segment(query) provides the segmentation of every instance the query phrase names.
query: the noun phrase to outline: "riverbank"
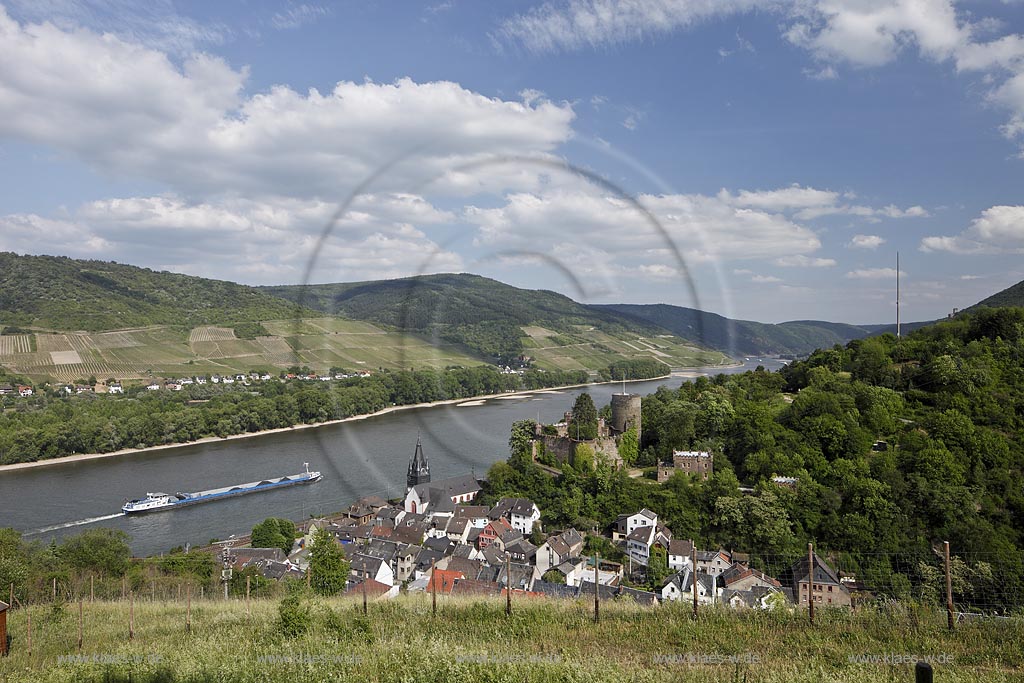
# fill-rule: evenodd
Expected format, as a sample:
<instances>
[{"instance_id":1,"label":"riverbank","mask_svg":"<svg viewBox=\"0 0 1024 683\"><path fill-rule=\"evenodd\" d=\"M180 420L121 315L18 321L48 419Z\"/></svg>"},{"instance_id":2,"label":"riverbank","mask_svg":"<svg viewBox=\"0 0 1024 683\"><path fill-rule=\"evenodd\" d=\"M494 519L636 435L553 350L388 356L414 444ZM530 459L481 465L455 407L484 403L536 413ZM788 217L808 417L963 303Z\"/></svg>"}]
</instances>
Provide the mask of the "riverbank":
<instances>
[{"instance_id":1,"label":"riverbank","mask_svg":"<svg viewBox=\"0 0 1024 683\"><path fill-rule=\"evenodd\" d=\"M603 382L594 382L545 388L541 389L499 393L422 403L390 406L375 412L327 421L230 435L225 437L205 437L192 441L158 445L150 447L122 449L106 453L79 454L24 463L0 465L0 474L5 472L132 455L238 439L243 439L328 426L368 419L404 410L420 409L473 402L469 405L478 405L490 399L504 399L574 389L582 387L612 384L621 384L622 380ZM686 377L699 369L680 370L658 377L625 381L628 383L654 381L674 377ZM713 373L715 369L741 366L742 363L728 365L714 366L703 366L707 374Z\"/></svg>"}]
</instances>

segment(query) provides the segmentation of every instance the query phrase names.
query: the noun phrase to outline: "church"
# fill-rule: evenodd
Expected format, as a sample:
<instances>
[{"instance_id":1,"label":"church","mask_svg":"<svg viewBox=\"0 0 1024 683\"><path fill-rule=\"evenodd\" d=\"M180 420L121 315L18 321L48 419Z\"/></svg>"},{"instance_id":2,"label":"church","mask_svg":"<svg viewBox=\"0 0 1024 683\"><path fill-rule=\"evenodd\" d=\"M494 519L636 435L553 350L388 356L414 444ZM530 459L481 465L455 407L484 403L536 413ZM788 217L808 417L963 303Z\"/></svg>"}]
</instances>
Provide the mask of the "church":
<instances>
[{"instance_id":1,"label":"church","mask_svg":"<svg viewBox=\"0 0 1024 683\"><path fill-rule=\"evenodd\" d=\"M472 501L480 491L480 484L472 473L441 480L431 481L429 462L423 450L421 441L418 437L413 456L410 460L407 472L407 492L404 503L406 513L436 516L453 516L456 505L466 504Z\"/></svg>"}]
</instances>

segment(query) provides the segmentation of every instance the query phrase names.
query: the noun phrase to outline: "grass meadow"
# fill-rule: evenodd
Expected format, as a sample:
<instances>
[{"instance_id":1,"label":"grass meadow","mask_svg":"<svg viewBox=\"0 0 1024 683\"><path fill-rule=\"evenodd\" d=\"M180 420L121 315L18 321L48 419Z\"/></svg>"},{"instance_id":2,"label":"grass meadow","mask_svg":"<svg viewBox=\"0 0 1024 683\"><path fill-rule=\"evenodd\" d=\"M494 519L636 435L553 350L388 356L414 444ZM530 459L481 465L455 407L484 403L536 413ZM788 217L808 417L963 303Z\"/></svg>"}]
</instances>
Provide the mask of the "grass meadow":
<instances>
[{"instance_id":1,"label":"grass meadow","mask_svg":"<svg viewBox=\"0 0 1024 683\"><path fill-rule=\"evenodd\" d=\"M915 680L911 658L932 657L938 681L1024 681L1024 622L1018 618L968 622L948 631L944 613L903 607L855 612L820 610L812 626L803 612L763 612L705 609L694 619L688 606L672 604L651 609L617 601L602 602L600 623L594 623L592 602L518 598L510 618L504 614L504 598L438 598L438 614L433 616L429 594L372 602L363 617L361 597L304 598L291 634L281 620L278 600L211 600L191 602L191 631L186 631L186 605L182 602L135 602L134 638L129 640L129 603L103 602L83 604L83 646L78 651L78 603L32 606L32 653L26 652L27 610L11 611L7 627L14 639L12 654L0 660L0 681L21 681L406 681L446 683L450 681L847 681L862 683Z\"/></svg>"}]
</instances>

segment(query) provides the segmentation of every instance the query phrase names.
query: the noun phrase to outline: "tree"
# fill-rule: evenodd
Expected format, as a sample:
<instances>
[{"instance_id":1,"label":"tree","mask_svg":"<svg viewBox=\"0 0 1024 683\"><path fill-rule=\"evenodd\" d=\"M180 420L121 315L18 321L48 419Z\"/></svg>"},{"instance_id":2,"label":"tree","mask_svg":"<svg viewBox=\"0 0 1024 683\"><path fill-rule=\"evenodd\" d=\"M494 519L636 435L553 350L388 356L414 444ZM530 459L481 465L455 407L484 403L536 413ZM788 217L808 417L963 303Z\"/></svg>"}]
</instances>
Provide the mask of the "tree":
<instances>
[{"instance_id":1,"label":"tree","mask_svg":"<svg viewBox=\"0 0 1024 683\"><path fill-rule=\"evenodd\" d=\"M345 558L341 548L332 534L325 529L318 529L313 536L309 557L310 586L316 593L326 596L334 595L342 591L346 584L350 568L350 564Z\"/></svg>"},{"instance_id":2,"label":"tree","mask_svg":"<svg viewBox=\"0 0 1024 683\"><path fill-rule=\"evenodd\" d=\"M594 451L588 444L580 443L576 447L572 459L572 467L578 472L587 474L593 471L595 462L595 456Z\"/></svg>"},{"instance_id":3,"label":"tree","mask_svg":"<svg viewBox=\"0 0 1024 683\"><path fill-rule=\"evenodd\" d=\"M649 586L652 590L660 587L669 572L667 557L667 551L663 548L659 546L653 546L651 549L647 569L647 577Z\"/></svg>"},{"instance_id":4,"label":"tree","mask_svg":"<svg viewBox=\"0 0 1024 683\"><path fill-rule=\"evenodd\" d=\"M636 462L639 455L639 441L635 426L631 426L619 437L618 450L620 456L627 467L633 466Z\"/></svg>"},{"instance_id":5,"label":"tree","mask_svg":"<svg viewBox=\"0 0 1024 683\"><path fill-rule=\"evenodd\" d=\"M80 534L67 539L58 547L58 555L71 569L96 571L114 575L122 575L127 569L131 555L128 543L129 537L124 531L105 528L86 530Z\"/></svg>"},{"instance_id":6,"label":"tree","mask_svg":"<svg viewBox=\"0 0 1024 683\"><path fill-rule=\"evenodd\" d=\"M576 400L572 410L571 421L568 426L568 434L570 438L577 438L581 440L588 440L597 438L597 411L594 403L589 393L583 392Z\"/></svg>"},{"instance_id":7,"label":"tree","mask_svg":"<svg viewBox=\"0 0 1024 683\"><path fill-rule=\"evenodd\" d=\"M567 582L564 574L556 569L550 569L542 575L542 580L549 583L564 584Z\"/></svg>"},{"instance_id":8,"label":"tree","mask_svg":"<svg viewBox=\"0 0 1024 683\"><path fill-rule=\"evenodd\" d=\"M279 518L267 518L252 529L251 540L251 547L268 548L281 548L286 554L290 553L293 545L296 531L295 524L290 520Z\"/></svg>"}]
</instances>

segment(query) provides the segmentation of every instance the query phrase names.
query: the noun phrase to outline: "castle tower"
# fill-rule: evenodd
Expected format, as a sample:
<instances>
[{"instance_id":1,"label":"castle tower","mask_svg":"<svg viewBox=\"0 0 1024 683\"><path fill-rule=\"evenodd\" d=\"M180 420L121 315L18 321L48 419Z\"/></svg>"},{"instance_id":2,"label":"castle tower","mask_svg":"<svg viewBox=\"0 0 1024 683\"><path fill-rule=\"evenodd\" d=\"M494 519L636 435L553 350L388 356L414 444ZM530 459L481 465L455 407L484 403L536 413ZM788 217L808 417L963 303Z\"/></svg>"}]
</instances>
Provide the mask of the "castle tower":
<instances>
[{"instance_id":1,"label":"castle tower","mask_svg":"<svg viewBox=\"0 0 1024 683\"><path fill-rule=\"evenodd\" d=\"M621 393L611 395L611 408L612 414L610 426L614 435L622 434L631 427L635 427L639 438L641 431L642 400L640 395Z\"/></svg>"},{"instance_id":2,"label":"castle tower","mask_svg":"<svg viewBox=\"0 0 1024 683\"><path fill-rule=\"evenodd\" d=\"M409 489L421 484L430 482L430 474L428 461L423 451L420 438L418 436L414 453L409 463L407 474L407 485Z\"/></svg>"}]
</instances>

